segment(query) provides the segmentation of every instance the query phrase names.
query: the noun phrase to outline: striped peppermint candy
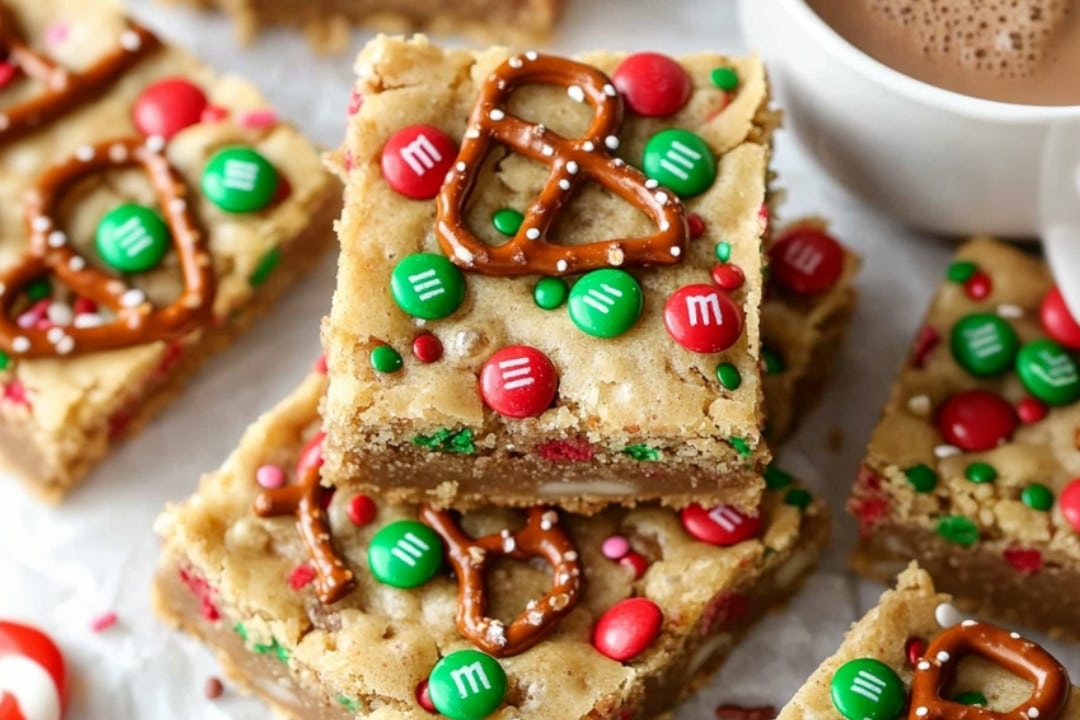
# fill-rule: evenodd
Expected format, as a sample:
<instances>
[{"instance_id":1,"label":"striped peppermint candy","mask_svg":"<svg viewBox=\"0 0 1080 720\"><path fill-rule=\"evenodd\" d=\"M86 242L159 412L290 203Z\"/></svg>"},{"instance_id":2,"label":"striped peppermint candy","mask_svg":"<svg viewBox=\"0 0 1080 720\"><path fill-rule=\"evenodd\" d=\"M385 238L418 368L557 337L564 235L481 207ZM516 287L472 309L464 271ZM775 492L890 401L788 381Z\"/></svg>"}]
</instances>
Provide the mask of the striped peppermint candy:
<instances>
[{"instance_id":1,"label":"striped peppermint candy","mask_svg":"<svg viewBox=\"0 0 1080 720\"><path fill-rule=\"evenodd\" d=\"M61 653L49 637L35 629L15 623L0 621L0 720L60 720L66 700L66 686L64 662Z\"/></svg>"}]
</instances>

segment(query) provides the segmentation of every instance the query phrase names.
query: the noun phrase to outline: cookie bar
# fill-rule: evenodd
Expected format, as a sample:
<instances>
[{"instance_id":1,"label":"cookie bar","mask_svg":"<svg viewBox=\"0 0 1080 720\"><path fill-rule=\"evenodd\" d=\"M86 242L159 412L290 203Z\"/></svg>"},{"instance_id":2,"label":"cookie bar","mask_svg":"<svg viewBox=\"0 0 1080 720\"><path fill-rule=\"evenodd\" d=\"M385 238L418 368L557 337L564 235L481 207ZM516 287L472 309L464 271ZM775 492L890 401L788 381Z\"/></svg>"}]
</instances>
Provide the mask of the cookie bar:
<instances>
[{"instance_id":1,"label":"cookie bar","mask_svg":"<svg viewBox=\"0 0 1080 720\"><path fill-rule=\"evenodd\" d=\"M797 416L805 416L815 403L834 364L855 307L856 295L852 282L860 266L860 259L827 232L827 223L819 218L806 218L791 223L776 234L769 246L769 270L761 316L763 383L765 397L768 440L775 445L795 428Z\"/></svg>"},{"instance_id":2,"label":"cookie bar","mask_svg":"<svg viewBox=\"0 0 1080 720\"><path fill-rule=\"evenodd\" d=\"M1077 364L1080 326L1071 318L1042 260L990 239L976 239L963 246L948 271L872 438L848 507L860 522L861 540L852 562L858 572L883 580L914 558L965 608L1080 640L1080 607L1074 599L1080 580L1080 377Z\"/></svg>"},{"instance_id":3,"label":"cookie bar","mask_svg":"<svg viewBox=\"0 0 1080 720\"><path fill-rule=\"evenodd\" d=\"M337 290L323 333L331 383L323 410L328 435L326 477L330 482L382 495L392 502L433 502L462 509L484 504L527 505L540 500L575 511L594 511L607 504L658 500L675 507L697 500L755 507L769 454L760 434L763 420L759 363L762 256L770 136L778 118L769 110L765 73L756 58L596 54L573 59L495 49L477 53L436 48L425 40L380 37L359 55L355 102L346 140L331 161L346 183Z\"/></svg>"},{"instance_id":4,"label":"cookie bar","mask_svg":"<svg viewBox=\"0 0 1080 720\"><path fill-rule=\"evenodd\" d=\"M825 506L797 487L766 492L759 514L746 515L729 506L675 510L646 505L632 510L616 507L587 518L544 508L520 510L485 508L459 516L427 506L391 505L371 496L323 488L317 480L321 440L317 412L326 377L316 372L291 396L249 428L239 448L219 471L206 477L191 501L169 508L156 524L165 546L155 594L161 616L215 648L230 675L290 718L426 718L433 709L450 718L647 718L663 712L716 668L754 619L792 594L815 560L829 528Z\"/></svg>"},{"instance_id":5,"label":"cookie bar","mask_svg":"<svg viewBox=\"0 0 1080 720\"><path fill-rule=\"evenodd\" d=\"M317 48L328 51L341 51L347 45L350 25L361 25L386 32L425 31L438 34L464 34L485 42L496 42L514 45L543 43L548 41L564 0L458 0L448 3L433 3L428 0L167 0L205 7L217 7L227 11L236 24L242 42L250 42L261 28L273 25L299 25L304 27Z\"/></svg>"},{"instance_id":6,"label":"cookie bar","mask_svg":"<svg viewBox=\"0 0 1080 720\"><path fill-rule=\"evenodd\" d=\"M313 146L292 127L279 119L250 84L232 76L218 76L183 51L168 45L124 15L116 3L67 0L8 0L0 4L0 28L6 53L0 74L5 108L0 114L0 378L0 463L46 499L57 501L88 472L115 441L134 432L159 410L209 354L224 347L330 246L341 196Z\"/></svg>"},{"instance_id":7,"label":"cookie bar","mask_svg":"<svg viewBox=\"0 0 1080 720\"><path fill-rule=\"evenodd\" d=\"M989 718L1039 718L1043 720L1074 720L1080 716L1080 700L1063 665L1042 647L1020 635L977 620L964 618L951 603L950 596L937 591L929 575L913 564L897 579L897 586L883 595L878 606L853 626L837 653L825 661L778 715L778 720L842 718L849 720L877 720L974 717Z\"/></svg>"}]
</instances>

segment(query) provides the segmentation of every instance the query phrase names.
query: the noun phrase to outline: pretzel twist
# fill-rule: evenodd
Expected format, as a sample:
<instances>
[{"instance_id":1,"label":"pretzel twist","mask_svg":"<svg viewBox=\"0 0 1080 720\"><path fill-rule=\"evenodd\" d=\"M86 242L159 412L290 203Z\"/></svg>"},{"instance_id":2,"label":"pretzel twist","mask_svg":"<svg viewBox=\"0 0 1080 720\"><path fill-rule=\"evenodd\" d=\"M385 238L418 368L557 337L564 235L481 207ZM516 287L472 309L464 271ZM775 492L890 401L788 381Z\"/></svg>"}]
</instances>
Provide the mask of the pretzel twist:
<instances>
[{"instance_id":1,"label":"pretzel twist","mask_svg":"<svg viewBox=\"0 0 1080 720\"><path fill-rule=\"evenodd\" d=\"M334 547L328 518L322 502L332 490L321 485L319 474L320 460L310 460L308 450L322 442L323 434L319 432L309 443L297 467L297 481L293 485L264 491L255 498L253 510L261 518L295 515L298 533L309 557L316 575L315 582L316 595L323 604L331 604L345 597L355 586L355 577Z\"/></svg>"},{"instance_id":2,"label":"pretzel twist","mask_svg":"<svg viewBox=\"0 0 1080 720\"><path fill-rule=\"evenodd\" d=\"M39 95L0 112L0 144L8 142L30 130L50 122L79 105L93 99L143 57L158 49L162 43L148 29L130 20L116 48L101 57L89 67L81 71L72 71L60 66L50 58L35 51L25 40L9 7L0 1L0 50L6 51L8 59L28 76L43 83L46 89Z\"/></svg>"},{"instance_id":3,"label":"pretzel twist","mask_svg":"<svg viewBox=\"0 0 1080 720\"><path fill-rule=\"evenodd\" d=\"M562 275L611 266L664 265L677 263L686 249L688 232L683 205L672 193L647 188L645 175L608 152L617 145L622 113L622 99L609 79L597 69L575 61L531 52L510 57L486 80L472 114L455 164L437 198L436 234L443 251L458 265L487 275L512 275L533 274ZM500 144L552 169L539 197L527 211L515 236L508 243L494 247L479 240L464 224L463 217L483 159L494 144ZM589 179L638 208L659 228L655 234L640 238L620 238L572 246L549 243L548 233L576 188ZM589 129L579 138L565 138L551 130L508 113L507 105L512 92L525 84L561 85L592 106L594 113Z\"/></svg>"},{"instance_id":4,"label":"pretzel twist","mask_svg":"<svg viewBox=\"0 0 1080 720\"><path fill-rule=\"evenodd\" d=\"M24 210L30 244L21 261L0 274L0 346L15 357L26 358L100 351L164 340L175 340L210 321L215 290L214 265L188 206L187 187L156 141L128 138L83 147L76 155L45 171L24 199ZM134 304L125 283L92 266L72 248L57 219L58 207L65 191L87 175L104 169L139 165L149 176L179 258L185 289L171 305L155 310L145 298ZM74 292L114 311L116 321L89 327L20 328L11 318L19 292L32 280L52 272Z\"/></svg>"},{"instance_id":5,"label":"pretzel twist","mask_svg":"<svg viewBox=\"0 0 1080 720\"><path fill-rule=\"evenodd\" d=\"M460 632L482 650L496 657L505 657L523 652L536 643L572 610L580 596L582 585L581 568L576 547L559 525L559 515L553 510L536 507L529 509L526 526L515 532L507 531L474 539L462 531L450 513L425 505L420 510L420 519L442 537L447 546L449 559L457 575L459 585L458 606L456 622ZM487 615L486 575L489 562L500 555L520 561L536 557L544 559L552 569L553 583L551 590L539 600L531 601L508 627Z\"/></svg>"},{"instance_id":6,"label":"pretzel twist","mask_svg":"<svg viewBox=\"0 0 1080 720\"><path fill-rule=\"evenodd\" d=\"M922 660L917 663L912 685L909 720L1054 720L1060 716L1069 699L1071 685L1066 671L1056 659L1040 646L1016 634L987 624L967 620L949 628L937 636L927 649ZM954 677L961 658L969 653L979 655L1031 683L1034 689L1029 699L1010 711L1002 712L983 707L965 705L943 699L941 693Z\"/></svg>"}]
</instances>

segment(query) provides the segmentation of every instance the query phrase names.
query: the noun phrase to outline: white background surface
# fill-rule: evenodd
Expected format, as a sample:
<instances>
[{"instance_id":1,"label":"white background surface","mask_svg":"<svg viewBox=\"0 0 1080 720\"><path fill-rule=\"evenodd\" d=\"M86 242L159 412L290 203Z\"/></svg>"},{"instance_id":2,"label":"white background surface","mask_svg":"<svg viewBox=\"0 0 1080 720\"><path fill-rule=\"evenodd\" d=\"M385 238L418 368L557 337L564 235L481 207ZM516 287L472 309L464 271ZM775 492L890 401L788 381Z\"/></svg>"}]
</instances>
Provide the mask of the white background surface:
<instances>
[{"instance_id":1,"label":"white background surface","mask_svg":"<svg viewBox=\"0 0 1080 720\"><path fill-rule=\"evenodd\" d=\"M231 692L214 703L203 698L205 680L221 674L207 650L160 627L149 610L148 591L158 552L151 524L165 502L187 497L200 474L217 466L234 446L247 423L290 391L317 357L317 323L328 307L333 281L333 258L327 260L227 354L214 360L177 401L144 433L120 447L60 509L47 508L31 500L7 478L0 479L0 618L26 620L49 630L65 650L74 681L69 720L208 720L267 718L265 706ZM865 207L823 175L787 134L780 134L776 164L789 197L781 212L786 220L810 212L832 217L836 234L867 259L859 283L861 298L849 339L827 398L782 453L783 465L828 496L837 520L835 539L819 571L789 609L768 618L735 653L719 677L680 712L679 720L712 719L712 707L722 702L783 704L823 658L834 652L848 624L874 602L882 587L852 579L843 561L855 538L854 524L841 508L894 372L947 263L951 245L906 231ZM359 32L348 55L314 58L301 37L285 32L268 35L250 50L239 50L224 19L132 0L138 15L168 38L189 47L218 67L246 75L258 84L280 110L328 147L341 140L351 79L351 57L368 35ZM745 51L730 0L573 0L556 39L558 50L619 49L688 52L698 50ZM1080 679L1080 650L1049 642L1049 646ZM110 609L119 615L119 624L99 635L89 629L90 620ZM843 432L843 449L830 452L824 438L834 428Z\"/></svg>"}]
</instances>

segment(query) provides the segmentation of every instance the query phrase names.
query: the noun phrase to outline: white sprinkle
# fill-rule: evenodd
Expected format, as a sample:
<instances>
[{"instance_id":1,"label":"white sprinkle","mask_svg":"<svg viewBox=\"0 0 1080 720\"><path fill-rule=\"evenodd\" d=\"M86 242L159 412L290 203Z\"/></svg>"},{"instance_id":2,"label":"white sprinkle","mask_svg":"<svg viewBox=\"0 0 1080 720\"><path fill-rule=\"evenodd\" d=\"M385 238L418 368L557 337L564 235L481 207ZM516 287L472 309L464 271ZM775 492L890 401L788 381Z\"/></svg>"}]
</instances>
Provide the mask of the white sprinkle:
<instances>
[{"instance_id":1,"label":"white sprinkle","mask_svg":"<svg viewBox=\"0 0 1080 720\"><path fill-rule=\"evenodd\" d=\"M554 155L554 148L551 146L546 144L541 147L541 151L543 155L549 157Z\"/></svg>"},{"instance_id":2,"label":"white sprinkle","mask_svg":"<svg viewBox=\"0 0 1080 720\"><path fill-rule=\"evenodd\" d=\"M120 163L126 161L128 157L128 149L125 145L119 144L115 144L109 148L109 158L115 163Z\"/></svg>"},{"instance_id":3,"label":"white sprinkle","mask_svg":"<svg viewBox=\"0 0 1080 720\"><path fill-rule=\"evenodd\" d=\"M673 246L670 251L671 255L674 257L679 257L681 254L681 248L678 246Z\"/></svg>"},{"instance_id":4,"label":"white sprinkle","mask_svg":"<svg viewBox=\"0 0 1080 720\"><path fill-rule=\"evenodd\" d=\"M142 290L135 288L125 291L120 298L120 303L123 307L132 308L137 307L145 303L147 299L145 294Z\"/></svg>"},{"instance_id":5,"label":"white sprinkle","mask_svg":"<svg viewBox=\"0 0 1080 720\"><path fill-rule=\"evenodd\" d=\"M55 344L55 348L58 353L62 355L66 355L73 351L75 344L74 340L72 337L65 335Z\"/></svg>"},{"instance_id":6,"label":"white sprinkle","mask_svg":"<svg viewBox=\"0 0 1080 720\"><path fill-rule=\"evenodd\" d=\"M104 321L101 315L97 313L83 313L74 317L73 326L81 329L95 327L102 325Z\"/></svg>"},{"instance_id":7,"label":"white sprinkle","mask_svg":"<svg viewBox=\"0 0 1080 720\"><path fill-rule=\"evenodd\" d=\"M139 35L133 31L127 30L120 37L120 44L122 48L130 52L137 51L141 45L141 39Z\"/></svg>"},{"instance_id":8,"label":"white sprinkle","mask_svg":"<svg viewBox=\"0 0 1080 720\"><path fill-rule=\"evenodd\" d=\"M12 348L15 353L22 353L28 351L30 348L30 340L24 336L18 336L12 340Z\"/></svg>"},{"instance_id":9,"label":"white sprinkle","mask_svg":"<svg viewBox=\"0 0 1080 720\"><path fill-rule=\"evenodd\" d=\"M80 145L75 152L75 156L79 161L88 162L93 159L95 155L95 151L93 147L89 145Z\"/></svg>"},{"instance_id":10,"label":"white sprinkle","mask_svg":"<svg viewBox=\"0 0 1080 720\"><path fill-rule=\"evenodd\" d=\"M55 344L63 337L64 333L63 329L59 327L50 327L46 333L46 339L51 343Z\"/></svg>"},{"instance_id":11,"label":"white sprinkle","mask_svg":"<svg viewBox=\"0 0 1080 720\"><path fill-rule=\"evenodd\" d=\"M929 670L931 668L931 664L925 660L921 660L917 665L917 669L923 671Z\"/></svg>"},{"instance_id":12,"label":"white sprinkle","mask_svg":"<svg viewBox=\"0 0 1080 720\"><path fill-rule=\"evenodd\" d=\"M557 261L556 267L559 272L565 272L568 268L568 264L566 260L561 259Z\"/></svg>"},{"instance_id":13,"label":"white sprinkle","mask_svg":"<svg viewBox=\"0 0 1080 720\"><path fill-rule=\"evenodd\" d=\"M475 259L474 253L461 246L455 248L454 254L462 261L469 265L472 265Z\"/></svg>"},{"instance_id":14,"label":"white sprinkle","mask_svg":"<svg viewBox=\"0 0 1080 720\"><path fill-rule=\"evenodd\" d=\"M559 188L565 191L567 191L570 189L571 185L570 181L564 178L561 178L558 183Z\"/></svg>"},{"instance_id":15,"label":"white sprinkle","mask_svg":"<svg viewBox=\"0 0 1080 720\"><path fill-rule=\"evenodd\" d=\"M579 557L577 551L569 551L563 555L564 561L571 562L576 561Z\"/></svg>"},{"instance_id":16,"label":"white sprinkle","mask_svg":"<svg viewBox=\"0 0 1080 720\"><path fill-rule=\"evenodd\" d=\"M466 163L463 161L458 161L455 166L457 171L462 173L466 171L467 167Z\"/></svg>"},{"instance_id":17,"label":"white sprinkle","mask_svg":"<svg viewBox=\"0 0 1080 720\"><path fill-rule=\"evenodd\" d=\"M943 459L948 458L959 454L962 452L960 448L956 446L948 444L942 444L934 447L934 454L936 458Z\"/></svg>"},{"instance_id":18,"label":"white sprinkle","mask_svg":"<svg viewBox=\"0 0 1080 720\"><path fill-rule=\"evenodd\" d=\"M655 200L660 204L665 204L668 202L669 198L668 194L662 191L657 191L654 195Z\"/></svg>"},{"instance_id":19,"label":"white sprinkle","mask_svg":"<svg viewBox=\"0 0 1080 720\"><path fill-rule=\"evenodd\" d=\"M1015 632L1010 632L1010 637L1013 639L1020 639L1021 637L1019 633Z\"/></svg>"},{"instance_id":20,"label":"white sprinkle","mask_svg":"<svg viewBox=\"0 0 1080 720\"><path fill-rule=\"evenodd\" d=\"M47 316L51 322L57 325L70 325L73 316L73 312L71 306L64 303L56 302L52 302L48 307L47 312Z\"/></svg>"},{"instance_id":21,"label":"white sprinkle","mask_svg":"<svg viewBox=\"0 0 1080 720\"><path fill-rule=\"evenodd\" d=\"M951 627L962 621L963 618L957 609L952 605L948 603L940 603L935 610L935 618L940 627L945 628Z\"/></svg>"},{"instance_id":22,"label":"white sprinkle","mask_svg":"<svg viewBox=\"0 0 1080 720\"><path fill-rule=\"evenodd\" d=\"M621 158L616 157L612 160L612 164L616 167L621 167L625 165L625 161Z\"/></svg>"},{"instance_id":23,"label":"white sprinkle","mask_svg":"<svg viewBox=\"0 0 1080 720\"><path fill-rule=\"evenodd\" d=\"M505 115L504 111L498 108L493 108L489 113L489 117L491 120L498 121L504 119Z\"/></svg>"},{"instance_id":24,"label":"white sprinkle","mask_svg":"<svg viewBox=\"0 0 1080 720\"><path fill-rule=\"evenodd\" d=\"M605 139L605 146L612 150L618 149L620 145L620 141L618 137L614 135L608 135Z\"/></svg>"},{"instance_id":25,"label":"white sprinkle","mask_svg":"<svg viewBox=\"0 0 1080 720\"><path fill-rule=\"evenodd\" d=\"M56 248L62 247L67 241L66 235L60 231L53 231L48 234L47 238L47 242L49 246Z\"/></svg>"},{"instance_id":26,"label":"white sprinkle","mask_svg":"<svg viewBox=\"0 0 1080 720\"><path fill-rule=\"evenodd\" d=\"M966 619L961 622L961 626L966 628L967 627L972 627L978 624L977 621L970 619Z\"/></svg>"},{"instance_id":27,"label":"white sprinkle","mask_svg":"<svg viewBox=\"0 0 1080 720\"><path fill-rule=\"evenodd\" d=\"M40 215L35 217L31 224L31 227L35 232L42 233L49 231L52 225L51 220L46 216Z\"/></svg>"},{"instance_id":28,"label":"white sprinkle","mask_svg":"<svg viewBox=\"0 0 1080 720\"><path fill-rule=\"evenodd\" d=\"M611 83L606 83L603 88L604 93L609 96L612 97L616 96L617 92L615 87Z\"/></svg>"},{"instance_id":29,"label":"white sprinkle","mask_svg":"<svg viewBox=\"0 0 1080 720\"><path fill-rule=\"evenodd\" d=\"M1018 305L1007 303L1002 303L997 306L996 311L999 316L1003 318L1017 319L1024 316L1024 310Z\"/></svg>"},{"instance_id":30,"label":"white sprinkle","mask_svg":"<svg viewBox=\"0 0 1080 720\"><path fill-rule=\"evenodd\" d=\"M927 707L921 706L915 709L915 715L919 717L923 717L927 715L929 711Z\"/></svg>"},{"instance_id":31,"label":"white sprinkle","mask_svg":"<svg viewBox=\"0 0 1080 720\"><path fill-rule=\"evenodd\" d=\"M909 398L907 404L909 411L918 416L923 417L927 417L931 410L931 402L929 396L925 394L919 394Z\"/></svg>"},{"instance_id":32,"label":"white sprinkle","mask_svg":"<svg viewBox=\"0 0 1080 720\"><path fill-rule=\"evenodd\" d=\"M582 148L587 152L593 152L595 149L595 144L590 140L588 140L583 143Z\"/></svg>"},{"instance_id":33,"label":"white sprinkle","mask_svg":"<svg viewBox=\"0 0 1080 720\"><path fill-rule=\"evenodd\" d=\"M645 181L644 186L648 189L654 189L659 186L659 182L655 179L649 178Z\"/></svg>"},{"instance_id":34,"label":"white sprinkle","mask_svg":"<svg viewBox=\"0 0 1080 720\"><path fill-rule=\"evenodd\" d=\"M187 207L186 201L182 198L176 197L169 201L168 205L169 209L172 213L181 213L185 211Z\"/></svg>"},{"instance_id":35,"label":"white sprinkle","mask_svg":"<svg viewBox=\"0 0 1080 720\"><path fill-rule=\"evenodd\" d=\"M941 651L937 653L936 658L940 663L946 663L950 661L951 657L949 653L945 651Z\"/></svg>"},{"instance_id":36,"label":"white sprinkle","mask_svg":"<svg viewBox=\"0 0 1080 720\"><path fill-rule=\"evenodd\" d=\"M1040 713L1037 707L1032 707L1027 710L1028 717L1033 718L1039 718Z\"/></svg>"},{"instance_id":37,"label":"white sprinkle","mask_svg":"<svg viewBox=\"0 0 1080 720\"><path fill-rule=\"evenodd\" d=\"M10 120L7 114L0 114L0 130L6 130L10 124Z\"/></svg>"},{"instance_id":38,"label":"white sprinkle","mask_svg":"<svg viewBox=\"0 0 1080 720\"><path fill-rule=\"evenodd\" d=\"M511 68L518 69L522 67L523 63L522 59L518 56L513 56L507 60L508 64Z\"/></svg>"},{"instance_id":39,"label":"white sprinkle","mask_svg":"<svg viewBox=\"0 0 1080 720\"><path fill-rule=\"evenodd\" d=\"M666 231L670 228L670 224L666 218L661 220L659 224L659 229L662 231Z\"/></svg>"},{"instance_id":40,"label":"white sprinkle","mask_svg":"<svg viewBox=\"0 0 1080 720\"><path fill-rule=\"evenodd\" d=\"M464 137L471 139L475 139L480 137L480 129L477 127L470 127L465 131Z\"/></svg>"},{"instance_id":41,"label":"white sprinkle","mask_svg":"<svg viewBox=\"0 0 1080 720\"><path fill-rule=\"evenodd\" d=\"M541 234L540 230L536 228L530 228L526 229L525 235L526 239L535 240L539 238Z\"/></svg>"},{"instance_id":42,"label":"white sprinkle","mask_svg":"<svg viewBox=\"0 0 1080 720\"><path fill-rule=\"evenodd\" d=\"M535 51L528 51L523 54L525 58L530 61L534 61L538 59L538 53Z\"/></svg>"},{"instance_id":43,"label":"white sprinkle","mask_svg":"<svg viewBox=\"0 0 1080 720\"><path fill-rule=\"evenodd\" d=\"M165 140L162 136L156 135L152 135L147 138L145 144L148 150L155 153L159 153L165 148Z\"/></svg>"},{"instance_id":44,"label":"white sprinkle","mask_svg":"<svg viewBox=\"0 0 1080 720\"><path fill-rule=\"evenodd\" d=\"M577 85L570 85L567 89L567 93L570 98L576 102L581 103L585 101L585 94L582 88Z\"/></svg>"},{"instance_id":45,"label":"white sprinkle","mask_svg":"<svg viewBox=\"0 0 1080 720\"><path fill-rule=\"evenodd\" d=\"M570 175L574 175L578 173L579 169L579 164L575 161L568 161L565 166L567 171Z\"/></svg>"},{"instance_id":46,"label":"white sprinkle","mask_svg":"<svg viewBox=\"0 0 1080 720\"><path fill-rule=\"evenodd\" d=\"M78 255L74 255L68 260L68 265L71 270L78 271L85 269L86 265L85 259Z\"/></svg>"}]
</instances>

